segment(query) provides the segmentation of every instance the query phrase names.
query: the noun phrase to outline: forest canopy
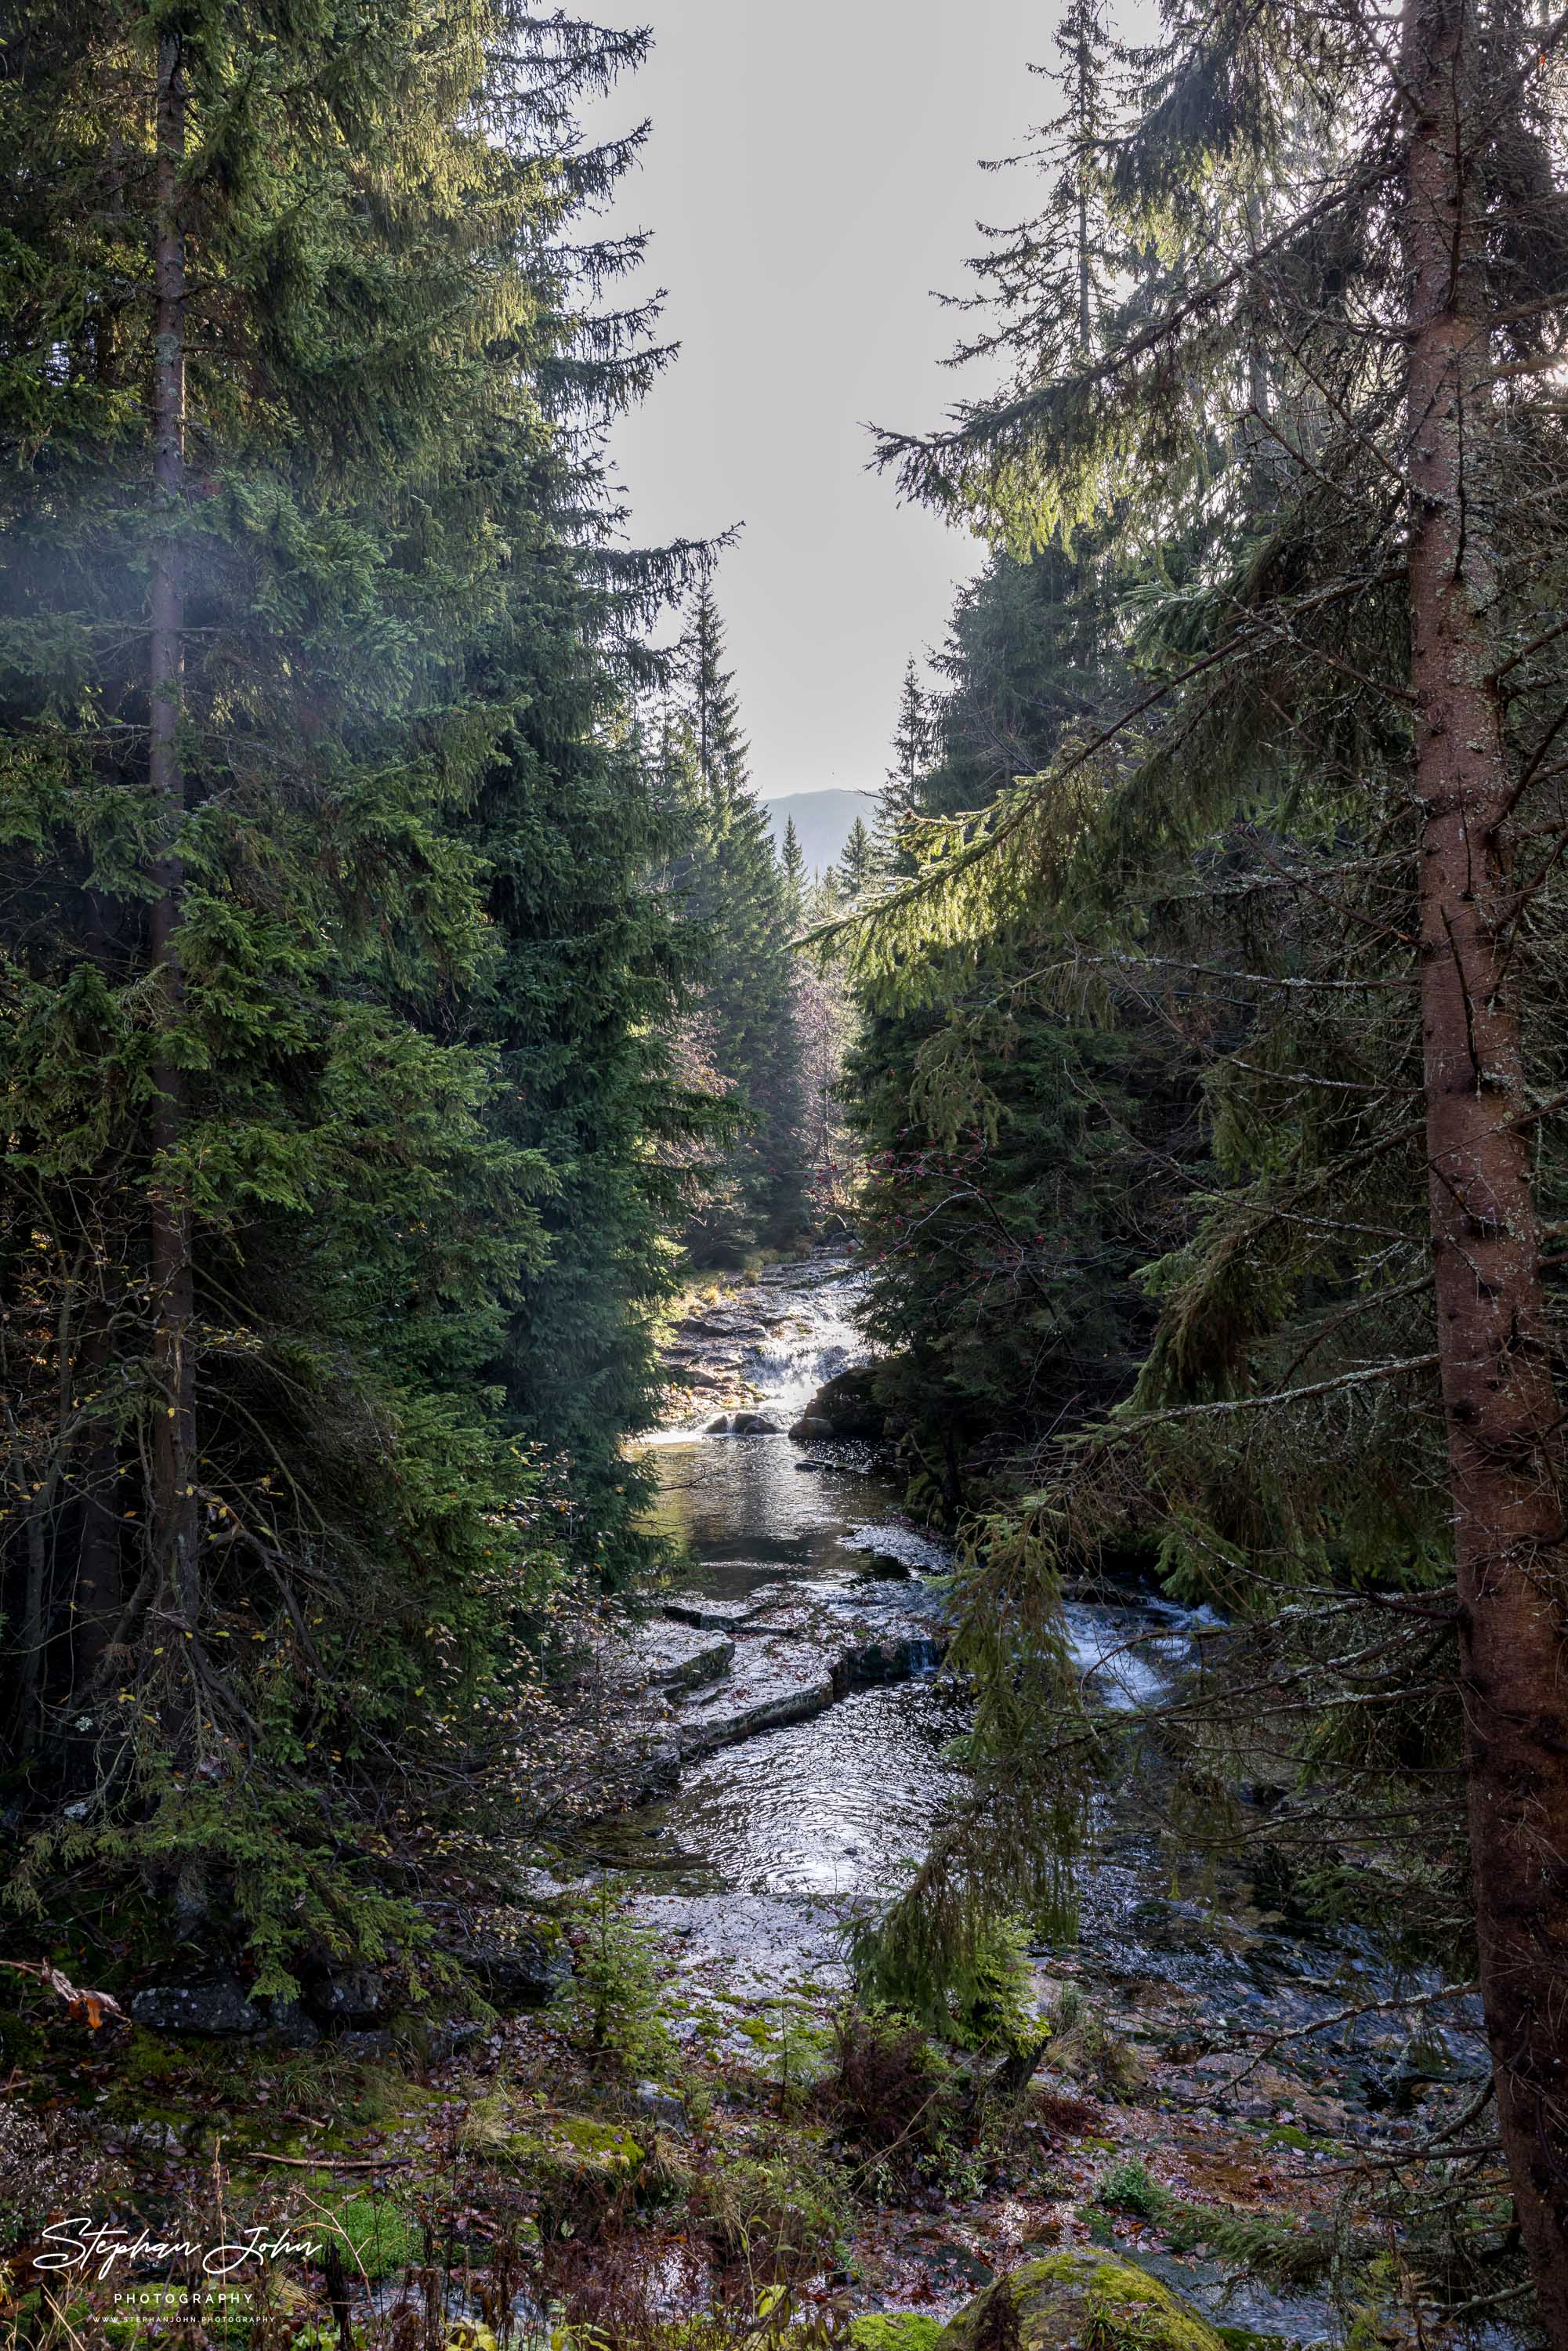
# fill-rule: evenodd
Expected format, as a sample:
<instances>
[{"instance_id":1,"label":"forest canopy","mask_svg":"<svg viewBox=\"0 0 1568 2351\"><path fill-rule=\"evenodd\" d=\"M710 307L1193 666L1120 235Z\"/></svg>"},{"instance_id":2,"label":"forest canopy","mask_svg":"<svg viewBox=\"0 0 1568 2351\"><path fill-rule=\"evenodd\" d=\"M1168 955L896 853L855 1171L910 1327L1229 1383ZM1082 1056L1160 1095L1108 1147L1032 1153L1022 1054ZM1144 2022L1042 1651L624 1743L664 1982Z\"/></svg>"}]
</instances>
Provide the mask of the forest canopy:
<instances>
[{"instance_id":1,"label":"forest canopy","mask_svg":"<svg viewBox=\"0 0 1568 2351\"><path fill-rule=\"evenodd\" d=\"M629 550L602 455L605 426L663 365L651 309L613 304L643 241L596 237L587 224L639 146L583 141L580 109L643 56L647 38L502 6L436 11L363 8L30 11L6 33L3 573L5 1243L6 1741L26 1797L10 1892L26 1905L139 1885L192 1923L237 1904L262 1991L287 1991L301 1951L419 1938L386 1825L509 1760L560 1593L626 1582L647 1550L633 1524L645 1483L622 1449L657 1405L653 1318L680 1280L679 1234L695 1216L789 1233L800 1196L779 872L748 792L717 657L707 549ZM676 788L648 702L670 674L647 629L700 575L696 663L669 725L700 742L696 789ZM724 901L699 923L669 876L691 860L725 867ZM682 1037L716 995L749 1022L694 1061ZM702 1205L745 1136L736 1208Z\"/></svg>"},{"instance_id":2,"label":"forest canopy","mask_svg":"<svg viewBox=\"0 0 1568 2351\"><path fill-rule=\"evenodd\" d=\"M646 131L599 140L594 103L636 69L651 38L509 0L34 0L0 27L0 1811L5 1961L70 2007L119 2012L57 1965L78 1948L121 1986L174 1955L233 1970L245 2031L297 2025L301 1996L381 1970L416 2015L571 1980L535 2102L598 2068L614 2118L589 2129L593 2196L568 2210L566 2159L490 2087L449 2144L540 2166L527 2256L700 2211L727 2341L860 2341L830 2289L853 2196L1010 2176L998 2153L1053 2038L1108 2106L1137 2086L1103 2020L1061 1992L1031 2022L1019 1989L1039 1949L1072 1950L1099 1836L1130 1786L1174 1890L1239 1856L1249 1901L1417 1985L1427 2040L1483 2037L1488 2079L1426 2134L1363 2166L1337 2220L1213 2239L1289 2282L1356 2276L1353 2346L1377 2337L1378 2278L1443 2328L1538 2323L1568 2351L1568 1561L1564 1558L1563 1234L1568 1229L1568 21L1513 0L1168 0L1134 46L1105 0L1065 0L1049 68L1058 110L1023 158L1027 215L986 233L957 351L999 385L927 429L878 430L868 454L892 492L945 517L983 549L937 652L914 660L872 820L810 875L792 824L774 846L725 630L725 539L638 547L612 458L616 425L674 357L601 219ZM624 1818L718 1748L945 1661L936 1829L904 1877L844 1908L842 2002L816 2043L779 2004L768 2147L727 2202L680 2141L714 2119L713 2080L689 2108L640 1930L612 1926ZM803 1265L854 1299L790 1432L755 1410L700 1418L676 1323L718 1345L729 1404L795 1377ZM649 1432L774 1445L731 1457L716 1536L690 1503L686 1550ZM1118 1713L1073 1645L1070 1609L1135 1618L1124 1646L1181 1663ZM590 2351L673 2339L658 2294L600 2327L625 2274L570 2281ZM914 1556L945 1573L928 1632L869 1619ZM1179 2199L1120 2162L1092 2192L1103 2210L1170 2220ZM733 1716L682 1713L741 1656L781 1678ZM531 1975L453 1920L470 1903L522 1916ZM591 1867L599 1908L569 1912L539 1855ZM841 1504L853 1479L896 1477L904 1522ZM1004 2292L970 2329L981 2351L1019 2351ZM1090 2139L1096 2109L1059 2088L1050 2130Z\"/></svg>"},{"instance_id":3,"label":"forest canopy","mask_svg":"<svg viewBox=\"0 0 1568 2351\"><path fill-rule=\"evenodd\" d=\"M930 434L883 433L878 453L905 492L978 528L996 553L958 608L931 707L912 689L881 893L846 930L866 1020L851 1105L867 1147L872 1328L900 1353L882 1381L915 1426L922 1498L968 1533L956 1651L977 1678L977 1792L865 1947L869 1976L891 1998L965 1975L998 1915L1063 1896L1084 1832L1095 1773L1060 1633L1061 1583L1138 1561L1165 1591L1220 1606L1232 1630L1161 1733L1181 1789L1180 1833L1234 1845L1239 1786L1270 1791L1248 1843L1322 1915L1398 1922L1410 1948L1482 1988L1517 2220L1554 2339L1568 2326L1568 2138L1554 1992L1563 1975L1568 1805L1563 1695L1563 761L1562 340L1568 292L1562 24L1458 0L1412 0L1397 27L1375 10L1171 5L1151 47L1119 44L1098 0L1072 0L1056 34L1061 115L1042 139L1043 210L993 240L978 265L968 350L1003 360L1011 381Z\"/></svg>"}]
</instances>

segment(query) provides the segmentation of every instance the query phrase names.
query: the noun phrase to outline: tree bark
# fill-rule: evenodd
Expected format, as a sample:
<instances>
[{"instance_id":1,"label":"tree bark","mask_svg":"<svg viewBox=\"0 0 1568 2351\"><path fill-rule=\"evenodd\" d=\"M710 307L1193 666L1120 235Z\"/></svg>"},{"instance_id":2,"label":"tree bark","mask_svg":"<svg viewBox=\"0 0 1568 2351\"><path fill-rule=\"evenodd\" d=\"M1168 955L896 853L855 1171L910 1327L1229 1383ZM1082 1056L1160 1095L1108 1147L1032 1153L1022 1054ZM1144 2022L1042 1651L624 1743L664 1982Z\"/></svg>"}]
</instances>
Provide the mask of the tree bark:
<instances>
[{"instance_id":1,"label":"tree bark","mask_svg":"<svg viewBox=\"0 0 1568 2351\"><path fill-rule=\"evenodd\" d=\"M191 1625L196 1611L197 1515L193 1340L194 1306L190 1214L177 1162L188 1122L185 1074L168 1041L183 1016L184 996L180 942L184 883L178 840L185 809L182 738L184 598L178 518L184 494L184 352L185 257L180 212L186 118L180 35L166 28L160 36L157 57L157 205L152 418L155 486L161 534L151 581L149 772L158 834L151 923L152 956L162 979L161 1021L163 1041L154 1064L155 1103L152 1123L151 1261L154 1308L151 1523L162 1606Z\"/></svg>"},{"instance_id":2,"label":"tree bark","mask_svg":"<svg viewBox=\"0 0 1568 2351\"><path fill-rule=\"evenodd\" d=\"M20 1656L20 1720L16 1741L18 1752L24 1757L31 1754L38 1745L41 1722L47 1587L47 1547L41 1499L33 1497L25 1506L25 1578L17 1641ZM27 1494L31 1483L26 1455L9 1405L6 1415L11 1426L14 1491L20 1497Z\"/></svg>"},{"instance_id":3,"label":"tree bark","mask_svg":"<svg viewBox=\"0 0 1568 2351\"><path fill-rule=\"evenodd\" d=\"M1530 1178L1528 1104L1519 1008L1507 957L1509 755L1488 640L1494 586L1487 537L1488 316L1476 141L1479 108L1474 0L1404 0L1403 81L1410 113L1403 236L1409 297L1409 573L1416 791L1423 810L1419 883L1421 987L1431 1243L1454 1529L1472 1874L1481 1983L1505 2153L1544 2322L1556 2351L1568 2351L1568 1655L1563 1610L1563 1520L1541 1275L1541 1238Z\"/></svg>"},{"instance_id":4,"label":"tree bark","mask_svg":"<svg viewBox=\"0 0 1568 2351\"><path fill-rule=\"evenodd\" d=\"M78 1702L96 1704L113 1663L113 1640L125 1606L120 1550L123 1520L118 1503L121 1467L114 1437L103 1429L89 1429L78 1447L73 1477L74 1562L75 1578L73 1620L75 1649L72 1693ZM62 1363L62 1424L79 1396L95 1391L109 1372L112 1343L103 1300L94 1299L83 1312L76 1361Z\"/></svg>"}]
</instances>

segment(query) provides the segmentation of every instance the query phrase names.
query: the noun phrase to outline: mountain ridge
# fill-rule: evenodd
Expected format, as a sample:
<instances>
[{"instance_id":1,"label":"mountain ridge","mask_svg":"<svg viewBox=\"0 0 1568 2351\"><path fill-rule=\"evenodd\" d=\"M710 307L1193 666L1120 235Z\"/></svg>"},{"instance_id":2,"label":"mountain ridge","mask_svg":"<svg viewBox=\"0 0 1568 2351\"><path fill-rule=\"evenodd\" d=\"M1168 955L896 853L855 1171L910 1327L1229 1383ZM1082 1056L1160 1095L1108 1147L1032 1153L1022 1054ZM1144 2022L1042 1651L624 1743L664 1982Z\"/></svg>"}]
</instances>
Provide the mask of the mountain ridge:
<instances>
[{"instance_id":1,"label":"mountain ridge","mask_svg":"<svg viewBox=\"0 0 1568 2351\"><path fill-rule=\"evenodd\" d=\"M828 788L762 800L776 843L782 845L786 824L792 818L808 870L820 872L838 862L857 816L872 828L879 795L875 789Z\"/></svg>"}]
</instances>

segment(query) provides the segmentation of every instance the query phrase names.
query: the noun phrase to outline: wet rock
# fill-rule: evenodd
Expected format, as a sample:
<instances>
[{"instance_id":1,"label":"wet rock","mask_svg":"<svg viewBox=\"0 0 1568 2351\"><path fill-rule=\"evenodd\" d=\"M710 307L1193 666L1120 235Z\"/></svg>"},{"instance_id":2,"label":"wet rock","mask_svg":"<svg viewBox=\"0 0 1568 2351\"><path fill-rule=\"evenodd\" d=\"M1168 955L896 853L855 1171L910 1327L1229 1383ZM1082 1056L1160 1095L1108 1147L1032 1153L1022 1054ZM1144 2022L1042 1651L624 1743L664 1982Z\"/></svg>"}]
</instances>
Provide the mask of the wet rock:
<instances>
[{"instance_id":1,"label":"wet rock","mask_svg":"<svg viewBox=\"0 0 1568 2351\"><path fill-rule=\"evenodd\" d=\"M270 2002L271 2038L281 2046L298 2049L315 2046L322 2037L319 2027L298 2001L276 1999Z\"/></svg>"},{"instance_id":2,"label":"wet rock","mask_svg":"<svg viewBox=\"0 0 1568 2351\"><path fill-rule=\"evenodd\" d=\"M816 1393L789 1433L800 1442L821 1438L877 1441L886 1434L886 1415L873 1395L874 1370L862 1367L842 1371L824 1384Z\"/></svg>"},{"instance_id":3,"label":"wet rock","mask_svg":"<svg viewBox=\"0 0 1568 2351\"><path fill-rule=\"evenodd\" d=\"M861 1572L867 1581L908 1581L915 1571L907 1562L890 1553L873 1551L864 1554L864 1565Z\"/></svg>"},{"instance_id":4,"label":"wet rock","mask_svg":"<svg viewBox=\"0 0 1568 2351\"><path fill-rule=\"evenodd\" d=\"M130 2004L131 2022L155 2032L220 2037L248 2035L264 2032L269 2021L266 2010L251 2001L244 1986L235 1979L225 1977L195 1986L148 1988L132 1995Z\"/></svg>"},{"instance_id":5,"label":"wet rock","mask_svg":"<svg viewBox=\"0 0 1568 2351\"><path fill-rule=\"evenodd\" d=\"M394 2038L390 2027L347 2030L335 2037L333 2047L340 2053L362 2060L389 2058L393 2054Z\"/></svg>"},{"instance_id":6,"label":"wet rock","mask_svg":"<svg viewBox=\"0 0 1568 2351\"><path fill-rule=\"evenodd\" d=\"M833 1662L833 1685L841 1695L850 1690L905 1680L935 1669L945 1652L946 1643L922 1634L883 1638L847 1650Z\"/></svg>"},{"instance_id":7,"label":"wet rock","mask_svg":"<svg viewBox=\"0 0 1568 2351\"><path fill-rule=\"evenodd\" d=\"M945 2298L967 2289L972 2294L990 2285L996 2274L995 2270L969 2246L951 2238L935 2237L924 2232L917 2241L905 2241L899 2249L925 2273L930 2288ZM928 2210L936 2214L944 2210L943 2199L933 2191L925 2199Z\"/></svg>"},{"instance_id":8,"label":"wet rock","mask_svg":"<svg viewBox=\"0 0 1568 2351\"><path fill-rule=\"evenodd\" d=\"M691 1759L766 1729L805 1719L832 1704L835 1695L831 1661L799 1646L764 1640L747 1644L739 1669L718 1692L692 1701L684 1711L679 1740L683 1759Z\"/></svg>"},{"instance_id":9,"label":"wet rock","mask_svg":"<svg viewBox=\"0 0 1568 2351\"><path fill-rule=\"evenodd\" d=\"M645 2081L637 2085L633 2095L635 2105L640 2114L668 2128L684 2129L685 2126L685 2108L675 2095L652 2081Z\"/></svg>"},{"instance_id":10,"label":"wet rock","mask_svg":"<svg viewBox=\"0 0 1568 2351\"><path fill-rule=\"evenodd\" d=\"M718 1415L706 1426L704 1433L707 1435L726 1435L738 1437L753 1437L782 1433L779 1424L763 1414L751 1410L737 1410Z\"/></svg>"},{"instance_id":11,"label":"wet rock","mask_svg":"<svg viewBox=\"0 0 1568 2351\"><path fill-rule=\"evenodd\" d=\"M317 2013L335 2024L357 2024L371 2022L382 2015L389 2006L387 1983L380 1970L365 1967L337 1971L325 1978L312 1991L311 2003Z\"/></svg>"},{"instance_id":12,"label":"wet rock","mask_svg":"<svg viewBox=\"0 0 1568 2351\"><path fill-rule=\"evenodd\" d=\"M571 1975L570 1959L564 1941L507 1910L499 1909L485 1914L469 1932L444 1939L444 1952L475 1975L491 1996L502 2001L534 2006L550 2001Z\"/></svg>"},{"instance_id":13,"label":"wet rock","mask_svg":"<svg viewBox=\"0 0 1568 2351\"><path fill-rule=\"evenodd\" d=\"M1088 2246L1054 2252L1009 2272L956 2314L939 2336L940 2351L980 2351L984 2345L1011 2342L1021 2351L1064 2351L1071 2344L1136 2345L1139 2351L1223 2351L1222 2340L1205 2318L1173 2288L1139 2267L1100 2247Z\"/></svg>"},{"instance_id":14,"label":"wet rock","mask_svg":"<svg viewBox=\"0 0 1568 2351\"><path fill-rule=\"evenodd\" d=\"M727 1306L716 1306L689 1315L681 1326L683 1336L706 1339L743 1339L748 1335L756 1317L743 1304L737 1303Z\"/></svg>"},{"instance_id":15,"label":"wet rock","mask_svg":"<svg viewBox=\"0 0 1568 2351\"><path fill-rule=\"evenodd\" d=\"M637 1627L627 1644L623 1656L616 1659L611 1668L616 1678L630 1678L640 1687L674 1691L693 1689L719 1679L729 1670L735 1653L735 1642L725 1632L712 1628L696 1628L675 1622L658 1621Z\"/></svg>"},{"instance_id":16,"label":"wet rock","mask_svg":"<svg viewBox=\"0 0 1568 2351\"><path fill-rule=\"evenodd\" d=\"M183 2141L180 2130L172 2124L161 2120L139 2119L126 2124L118 2133L119 2143L124 2149L154 2155L173 2156L183 2152Z\"/></svg>"},{"instance_id":17,"label":"wet rock","mask_svg":"<svg viewBox=\"0 0 1568 2351\"><path fill-rule=\"evenodd\" d=\"M742 1607L723 1604L701 1595L678 1595L664 1602L664 1614L673 1621L695 1627L730 1633L750 1625L767 1616L775 1602L771 1596L761 1604Z\"/></svg>"},{"instance_id":18,"label":"wet rock","mask_svg":"<svg viewBox=\"0 0 1568 2351\"><path fill-rule=\"evenodd\" d=\"M480 2037L482 2027L473 2020L450 2020L430 2026L425 2036L425 2054L430 2063L444 2063L470 2045Z\"/></svg>"}]
</instances>

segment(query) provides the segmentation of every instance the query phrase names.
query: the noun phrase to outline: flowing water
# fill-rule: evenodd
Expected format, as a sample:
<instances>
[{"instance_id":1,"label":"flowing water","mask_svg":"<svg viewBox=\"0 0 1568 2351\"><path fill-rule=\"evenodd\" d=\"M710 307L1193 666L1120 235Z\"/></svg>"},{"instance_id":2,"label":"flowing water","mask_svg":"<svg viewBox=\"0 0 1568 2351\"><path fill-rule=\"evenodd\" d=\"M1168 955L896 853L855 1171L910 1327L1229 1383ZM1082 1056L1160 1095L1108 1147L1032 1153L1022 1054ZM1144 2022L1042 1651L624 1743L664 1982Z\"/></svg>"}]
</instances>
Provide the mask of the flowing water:
<instances>
[{"instance_id":1,"label":"flowing water","mask_svg":"<svg viewBox=\"0 0 1568 2351\"><path fill-rule=\"evenodd\" d=\"M894 1491L849 1448L801 1447L783 1433L821 1384L864 1354L853 1321L857 1282L847 1261L821 1259L773 1270L694 1324L686 1351L779 1426L775 1435L706 1435L699 1414L653 1441L660 1485L657 1521L685 1550L684 1602L734 1611L784 1590L821 1611L873 1607L885 1622L909 1621L900 1679L852 1689L811 1716L722 1747L685 1766L676 1793L643 1816L647 1843L676 1859L643 1906L703 1964L714 1960L753 1994L843 1982L843 1927L895 1891L965 1783L948 1748L967 1719L963 1697L935 1670L940 1642L921 1643L921 1628L939 1628L944 1549L901 1518ZM1260 1907L1239 1871L1184 1897L1157 1824L1159 1766L1134 1729L1123 1782L1099 1805L1076 1942L1041 1956L1040 1974L1076 1976L1113 2006L1193 2032L1193 2072L1169 2081L1176 2106L1278 2128L1321 2108L1323 2128L1399 2141L1423 2080L1475 2078L1485 2062L1469 2011L1340 2020L1345 2002L1421 1991L1423 1977L1396 1978L1369 1938ZM1182 1678L1213 1615L1132 1593L1120 1605L1074 1599L1065 1609L1068 1644L1093 1694L1113 1716L1155 1704ZM1331 2332L1327 2306L1313 2298L1282 2299L1185 2262L1178 2282L1231 2318L1305 2342ZM1259 2085L1243 2072L1260 2026L1299 2036L1291 2085Z\"/></svg>"},{"instance_id":2,"label":"flowing water","mask_svg":"<svg viewBox=\"0 0 1568 2351\"><path fill-rule=\"evenodd\" d=\"M803 1451L784 1432L820 1385L865 1353L852 1318L858 1282L845 1263L829 1259L765 1274L743 1304L713 1317L715 1352L751 1387L757 1411L779 1424L779 1434L740 1437L703 1433L701 1419L665 1433L653 1447L660 1480L657 1522L681 1543L692 1563L690 1589L735 1604L782 1583L823 1599L863 1600L873 1585L879 1610L904 1609L915 1624L940 1618L940 1594L932 1583L951 1562L945 1548L902 1519L891 1487L815 1446ZM679 1794L657 1813L657 1825L706 1864L706 1885L747 1893L883 1897L924 1851L936 1820L962 1792L962 1775L943 1751L964 1725L964 1706L950 1689L929 1677L853 1691L824 1714L718 1751L685 1773ZM1186 1656L1194 1615L1160 1603L1124 1609L1076 1601L1067 1605L1067 1635L1075 1661L1113 1709L1144 1706L1166 1688Z\"/></svg>"},{"instance_id":3,"label":"flowing water","mask_svg":"<svg viewBox=\"0 0 1568 2351\"><path fill-rule=\"evenodd\" d=\"M941 1612L928 1577L947 1566L946 1552L900 1518L894 1491L883 1479L835 1463L821 1447L804 1451L783 1432L821 1384L864 1353L852 1318L857 1283L841 1262L829 1260L765 1275L755 1292L768 1321L738 1350L737 1369L780 1434L738 1437L704 1435L698 1426L667 1431L653 1447L660 1480L657 1522L682 1543L692 1563L688 1590L736 1604L782 1583L827 1604L873 1602L878 1613L923 1626ZM924 1851L935 1822L962 1786L942 1750L964 1725L961 1706L935 1678L935 1646L920 1660L918 1630L912 1636L918 1670L909 1680L852 1690L822 1714L721 1749L685 1771L679 1792L649 1820L702 1864L687 1882L705 1890L843 1900L886 1894Z\"/></svg>"}]
</instances>

